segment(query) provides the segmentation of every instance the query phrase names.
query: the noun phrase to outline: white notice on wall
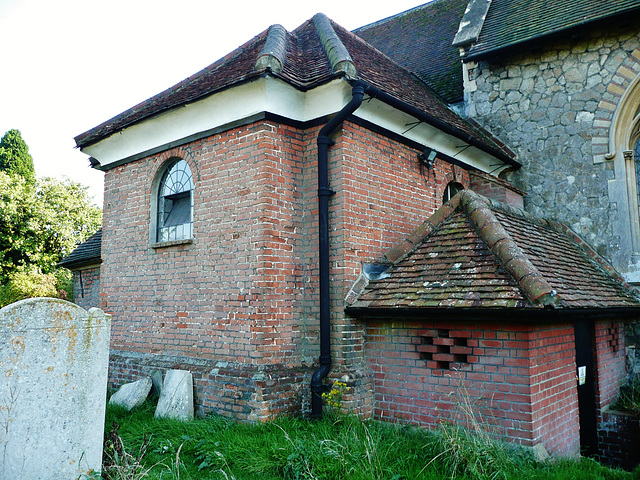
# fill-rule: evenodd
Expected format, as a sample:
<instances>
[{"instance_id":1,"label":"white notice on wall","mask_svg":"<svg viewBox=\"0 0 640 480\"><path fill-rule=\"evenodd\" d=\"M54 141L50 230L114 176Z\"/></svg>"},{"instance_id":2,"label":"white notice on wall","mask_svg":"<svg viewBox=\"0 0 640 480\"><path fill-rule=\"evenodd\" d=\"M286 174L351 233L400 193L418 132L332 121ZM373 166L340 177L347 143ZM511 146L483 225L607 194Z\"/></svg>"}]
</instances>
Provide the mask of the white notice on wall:
<instances>
[{"instance_id":1,"label":"white notice on wall","mask_svg":"<svg viewBox=\"0 0 640 480\"><path fill-rule=\"evenodd\" d=\"M586 382L586 366L579 366L578 369L578 379L579 385L584 385Z\"/></svg>"}]
</instances>

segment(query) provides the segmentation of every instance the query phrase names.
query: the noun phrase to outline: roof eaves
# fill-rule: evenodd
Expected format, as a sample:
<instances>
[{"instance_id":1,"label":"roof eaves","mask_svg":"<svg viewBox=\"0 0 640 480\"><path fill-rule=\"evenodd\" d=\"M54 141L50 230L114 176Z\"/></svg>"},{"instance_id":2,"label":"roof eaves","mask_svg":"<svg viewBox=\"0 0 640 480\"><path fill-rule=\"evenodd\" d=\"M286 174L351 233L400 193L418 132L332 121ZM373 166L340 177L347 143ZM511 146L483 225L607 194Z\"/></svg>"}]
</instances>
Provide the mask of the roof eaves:
<instances>
[{"instance_id":1,"label":"roof eaves","mask_svg":"<svg viewBox=\"0 0 640 480\"><path fill-rule=\"evenodd\" d=\"M365 90L367 94L404 112L439 129L484 151L514 167L520 168L521 164L513 157L513 152L503 144L504 150L500 150L497 145L494 147L485 142L434 116L378 88L373 86L362 80L360 80L365 86ZM471 128L479 129L479 127L467 121ZM495 141L493 137L491 141Z\"/></svg>"},{"instance_id":2,"label":"roof eaves","mask_svg":"<svg viewBox=\"0 0 640 480\"><path fill-rule=\"evenodd\" d=\"M544 38L555 36L578 29L590 24L609 20L614 17L640 11L640 6L634 9L620 13L616 12L596 18L592 18L556 29L548 31L513 42L486 49L481 49L482 43L477 43L471 46L461 57L464 62L476 61L484 59L493 55L514 50L526 44L534 43Z\"/></svg>"},{"instance_id":3,"label":"roof eaves","mask_svg":"<svg viewBox=\"0 0 640 480\"><path fill-rule=\"evenodd\" d=\"M358 317L374 318L417 318L424 319L427 314L429 319L444 319L453 318L457 320L465 319L474 321L501 322L505 320L516 323L533 321L544 323L556 322L560 319L573 319L577 316L582 319L609 319L614 318L629 321L637 321L640 316L640 307L636 306L618 307L593 307L578 309L558 309L521 307L516 309L501 307L480 308L468 307L379 307L346 305L344 310L347 314Z\"/></svg>"},{"instance_id":4,"label":"roof eaves","mask_svg":"<svg viewBox=\"0 0 640 480\"><path fill-rule=\"evenodd\" d=\"M118 119L126 113L135 113L136 107L105 122L97 127L74 138L77 148L85 148L101 141L106 138L149 119L183 107L233 87L244 84L263 76L266 72L255 72L255 73L243 76L230 83L221 86L216 89L188 99L182 102L171 105L167 107L163 107L151 111L147 114L140 117L131 122L125 123L113 130L109 130L104 134L88 135L99 129L106 128L111 124L117 123Z\"/></svg>"}]
</instances>

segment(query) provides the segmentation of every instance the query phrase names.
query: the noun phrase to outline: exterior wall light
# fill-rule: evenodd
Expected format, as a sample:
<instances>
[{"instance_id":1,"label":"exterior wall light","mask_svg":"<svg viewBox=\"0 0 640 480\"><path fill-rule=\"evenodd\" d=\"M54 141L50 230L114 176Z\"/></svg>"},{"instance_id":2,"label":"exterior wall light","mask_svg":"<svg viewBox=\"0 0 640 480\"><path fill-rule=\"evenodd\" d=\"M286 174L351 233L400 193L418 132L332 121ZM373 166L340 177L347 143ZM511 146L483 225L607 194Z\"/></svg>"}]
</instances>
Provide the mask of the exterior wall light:
<instances>
[{"instance_id":1,"label":"exterior wall light","mask_svg":"<svg viewBox=\"0 0 640 480\"><path fill-rule=\"evenodd\" d=\"M426 166L427 169L431 169L433 166L438 152L435 150L428 147L423 150L423 152L418 155L418 158L422 164Z\"/></svg>"}]
</instances>

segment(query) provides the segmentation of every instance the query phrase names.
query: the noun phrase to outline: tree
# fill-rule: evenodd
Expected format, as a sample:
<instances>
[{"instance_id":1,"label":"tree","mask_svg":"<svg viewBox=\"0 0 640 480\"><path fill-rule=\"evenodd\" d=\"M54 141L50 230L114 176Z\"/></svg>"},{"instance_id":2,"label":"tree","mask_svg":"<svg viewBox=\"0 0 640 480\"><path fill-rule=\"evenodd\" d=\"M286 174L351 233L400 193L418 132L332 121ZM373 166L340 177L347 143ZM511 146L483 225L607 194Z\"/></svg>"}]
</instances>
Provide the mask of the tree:
<instances>
[{"instance_id":1,"label":"tree","mask_svg":"<svg viewBox=\"0 0 640 480\"><path fill-rule=\"evenodd\" d=\"M4 303L1 298L16 300L16 288L30 288L24 277L33 279L40 278L36 283L44 285L45 281L39 275L49 275L47 282L57 283L70 277L62 274L57 264L62 258L73 250L77 244L85 240L101 226L101 209L92 204L86 187L67 179L62 181L49 178L42 178L33 183L21 176L0 172L0 287L0 306Z\"/></svg>"},{"instance_id":2,"label":"tree","mask_svg":"<svg viewBox=\"0 0 640 480\"><path fill-rule=\"evenodd\" d=\"M27 145L22 138L20 131L15 129L7 131L0 141L0 171L4 171L10 175L18 175L24 178L32 184L35 180L35 172L32 158Z\"/></svg>"}]
</instances>

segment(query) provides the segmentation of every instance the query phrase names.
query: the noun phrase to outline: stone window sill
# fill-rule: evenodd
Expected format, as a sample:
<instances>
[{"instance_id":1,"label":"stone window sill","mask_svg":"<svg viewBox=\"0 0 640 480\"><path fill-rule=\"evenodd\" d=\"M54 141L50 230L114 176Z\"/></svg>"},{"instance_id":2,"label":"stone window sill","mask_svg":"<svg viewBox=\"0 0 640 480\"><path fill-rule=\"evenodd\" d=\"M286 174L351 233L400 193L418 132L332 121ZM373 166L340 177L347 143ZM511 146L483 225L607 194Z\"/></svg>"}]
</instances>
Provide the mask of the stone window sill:
<instances>
[{"instance_id":1,"label":"stone window sill","mask_svg":"<svg viewBox=\"0 0 640 480\"><path fill-rule=\"evenodd\" d=\"M193 239L191 237L190 239L186 239L169 241L153 243L151 244L151 248L158 249L162 248L166 248L181 245L191 244L193 243Z\"/></svg>"}]
</instances>

